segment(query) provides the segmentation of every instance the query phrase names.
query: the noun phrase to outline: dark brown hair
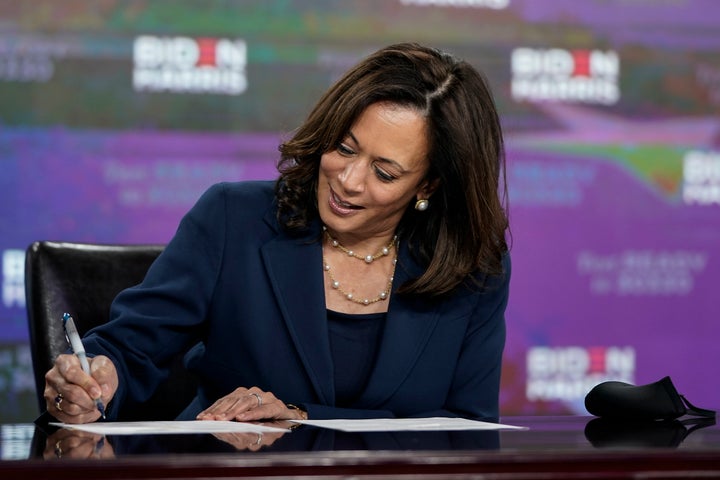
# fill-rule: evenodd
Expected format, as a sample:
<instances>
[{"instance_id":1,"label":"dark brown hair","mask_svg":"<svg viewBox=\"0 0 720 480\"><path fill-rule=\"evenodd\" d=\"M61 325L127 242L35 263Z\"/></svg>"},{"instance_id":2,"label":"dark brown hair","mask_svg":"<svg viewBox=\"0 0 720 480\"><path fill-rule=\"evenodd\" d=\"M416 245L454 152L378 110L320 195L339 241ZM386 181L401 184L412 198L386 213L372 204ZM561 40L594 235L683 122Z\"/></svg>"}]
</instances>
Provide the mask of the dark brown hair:
<instances>
[{"instance_id":1,"label":"dark brown hair","mask_svg":"<svg viewBox=\"0 0 720 480\"><path fill-rule=\"evenodd\" d=\"M278 168L281 174L276 186L279 208L278 217L283 227L290 231L306 228L311 220L317 218L317 186L321 155L336 148L362 112L372 103L385 102L415 109L426 116L429 136L429 168L426 180L439 180L439 186L430 199L430 208L421 213L409 205L396 231L402 242L407 242L416 259L426 268L423 274L402 286L397 293L440 295L448 292L471 278L473 273L502 274L502 255L508 250L505 234L508 228L503 138L499 119L490 89L483 75L468 63L438 50L413 43L403 43L386 47L367 57L341 77L320 99L305 121L288 141L280 145L281 158Z\"/></svg>"}]
</instances>

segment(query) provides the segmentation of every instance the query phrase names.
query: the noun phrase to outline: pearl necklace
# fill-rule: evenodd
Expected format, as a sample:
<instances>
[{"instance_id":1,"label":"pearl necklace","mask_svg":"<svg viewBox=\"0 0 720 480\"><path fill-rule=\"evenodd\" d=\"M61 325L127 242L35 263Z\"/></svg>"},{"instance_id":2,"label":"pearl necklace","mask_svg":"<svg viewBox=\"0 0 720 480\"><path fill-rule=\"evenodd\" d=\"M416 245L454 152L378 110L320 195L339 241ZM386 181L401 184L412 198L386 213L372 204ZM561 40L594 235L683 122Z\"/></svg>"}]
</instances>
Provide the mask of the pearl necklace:
<instances>
[{"instance_id":1,"label":"pearl necklace","mask_svg":"<svg viewBox=\"0 0 720 480\"><path fill-rule=\"evenodd\" d=\"M393 237L387 246L382 247L376 254L363 256L357 254L352 250L348 249L339 243L329 232L325 226L323 226L323 231L327 236L332 246L344 252L350 256L363 260L369 264L375 260L383 256L387 256L392 248L394 247L397 241L397 235L393 236Z\"/></svg>"},{"instance_id":2,"label":"pearl necklace","mask_svg":"<svg viewBox=\"0 0 720 480\"><path fill-rule=\"evenodd\" d=\"M324 270L328 275L331 281L331 286L339 292L348 300L365 306L388 299L392 286L397 260L398 241L396 234L393 238L390 243L375 255L369 255L364 257L354 254L354 252L346 248L337 242L323 226L324 231L328 237L332 246L341 250L349 255L364 260L368 265L376 259L389 254L390 249L394 247L396 252L392 262L392 270L385 288L375 298L355 298L352 292L346 291L338 280L334 276L330 266L326 260L324 253L323 255L323 266Z\"/></svg>"},{"instance_id":3,"label":"pearl necklace","mask_svg":"<svg viewBox=\"0 0 720 480\"><path fill-rule=\"evenodd\" d=\"M385 288L385 290L381 291L375 298L364 298L360 299L355 297L352 292L349 292L344 289L340 283L334 276L330 266L323 255L324 270L329 274L331 282L331 286L343 295L348 300L363 305L369 305L381 301L386 300L389 296L394 278L395 267L397 262L397 254L392 262L392 270Z\"/></svg>"}]
</instances>

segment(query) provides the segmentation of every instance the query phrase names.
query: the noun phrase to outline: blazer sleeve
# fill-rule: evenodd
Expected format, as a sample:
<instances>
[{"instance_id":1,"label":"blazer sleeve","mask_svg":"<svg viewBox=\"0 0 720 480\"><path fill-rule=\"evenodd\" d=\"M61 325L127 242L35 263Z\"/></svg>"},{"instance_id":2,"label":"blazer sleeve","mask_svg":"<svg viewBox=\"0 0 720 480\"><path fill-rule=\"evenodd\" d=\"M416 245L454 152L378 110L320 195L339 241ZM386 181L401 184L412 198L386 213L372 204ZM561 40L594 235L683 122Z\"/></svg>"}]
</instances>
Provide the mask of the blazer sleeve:
<instances>
[{"instance_id":1,"label":"blazer sleeve","mask_svg":"<svg viewBox=\"0 0 720 480\"><path fill-rule=\"evenodd\" d=\"M499 401L502 360L506 337L505 312L509 297L509 286L511 275L511 257L507 253L503 259L504 274L491 278L487 291L479 295L479 300L466 333L450 391L444 408L455 415L474 419L497 422L499 417Z\"/></svg>"},{"instance_id":2,"label":"blazer sleeve","mask_svg":"<svg viewBox=\"0 0 720 480\"><path fill-rule=\"evenodd\" d=\"M84 339L86 350L93 355L104 354L114 362L119 376L119 387L110 405L128 409L135 403L141 403L151 396L159 384L168 374L171 359L189 349L202 337L203 325L217 279L224 251L225 201L222 183L207 190L194 206L182 219L175 235L149 270L141 284L123 291L114 299L110 314L111 321L90 331ZM109 409L110 420L117 417L118 407Z\"/></svg>"}]
</instances>

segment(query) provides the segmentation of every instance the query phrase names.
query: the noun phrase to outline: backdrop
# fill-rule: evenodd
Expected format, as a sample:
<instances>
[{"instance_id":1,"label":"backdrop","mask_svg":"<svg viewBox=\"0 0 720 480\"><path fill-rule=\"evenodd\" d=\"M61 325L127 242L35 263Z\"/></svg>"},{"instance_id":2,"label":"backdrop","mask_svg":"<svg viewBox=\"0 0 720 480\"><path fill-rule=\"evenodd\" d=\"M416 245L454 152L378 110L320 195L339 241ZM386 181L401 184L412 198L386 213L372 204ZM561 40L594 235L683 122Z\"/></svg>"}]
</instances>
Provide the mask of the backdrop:
<instances>
[{"instance_id":1,"label":"backdrop","mask_svg":"<svg viewBox=\"0 0 720 480\"><path fill-rule=\"evenodd\" d=\"M222 180L274 178L278 142L301 122L317 98L341 72L367 54L391 42L411 40L431 44L464 58L486 73L495 92L506 134L513 264L501 406L502 415L586 413L582 401L590 387L608 378L644 385L669 374L680 391L701 407L720 408L720 391L714 381L720 372L720 300L720 2L709 0L518 0L236 1L0 0L0 259L2 263L2 301L0 309L0 421L31 420L35 414L23 285L24 251L32 241L41 239L115 243L166 243L181 217L208 186Z\"/></svg>"}]
</instances>

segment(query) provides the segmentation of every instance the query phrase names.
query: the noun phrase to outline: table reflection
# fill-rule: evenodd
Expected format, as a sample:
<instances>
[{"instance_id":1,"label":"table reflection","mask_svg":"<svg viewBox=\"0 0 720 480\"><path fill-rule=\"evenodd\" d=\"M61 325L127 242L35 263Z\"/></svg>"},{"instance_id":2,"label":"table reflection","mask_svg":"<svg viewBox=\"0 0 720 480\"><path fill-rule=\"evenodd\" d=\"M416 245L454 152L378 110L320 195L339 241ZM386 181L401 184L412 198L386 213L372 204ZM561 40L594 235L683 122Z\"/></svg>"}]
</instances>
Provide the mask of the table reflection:
<instances>
[{"instance_id":1,"label":"table reflection","mask_svg":"<svg viewBox=\"0 0 720 480\"><path fill-rule=\"evenodd\" d=\"M650 422L616 421L592 417L567 416L563 417L525 417L508 419L502 423L530 427L526 430L481 431L369 432L363 433L338 431L305 425L288 432L200 434L114 435L105 437L85 432L47 427L36 427L28 457L48 460L86 458L98 459L170 454L243 454L283 452L392 451L447 452L470 451L535 452L589 452L603 449L644 450L661 448L666 449L720 449L720 430L712 419L698 419Z\"/></svg>"},{"instance_id":2,"label":"table reflection","mask_svg":"<svg viewBox=\"0 0 720 480\"><path fill-rule=\"evenodd\" d=\"M399 450L432 450L436 451L471 450L495 450L500 448L498 431L436 431L414 432L344 432L304 425L291 431L284 432L196 434L120 435L103 436L75 430L61 429L53 430L37 429L32 455L46 460L67 459L113 458L136 455L196 453L267 452L296 452L362 450L378 451Z\"/></svg>"},{"instance_id":3,"label":"table reflection","mask_svg":"<svg viewBox=\"0 0 720 480\"><path fill-rule=\"evenodd\" d=\"M584 432L587 439L594 446L600 448L625 448L629 447L646 448L661 448L665 447L676 448L680 446L690 434L697 430L715 425L715 419L707 418L694 418L683 420L673 420L655 421L651 420L639 421L624 419L594 418L587 423Z\"/></svg>"}]
</instances>

